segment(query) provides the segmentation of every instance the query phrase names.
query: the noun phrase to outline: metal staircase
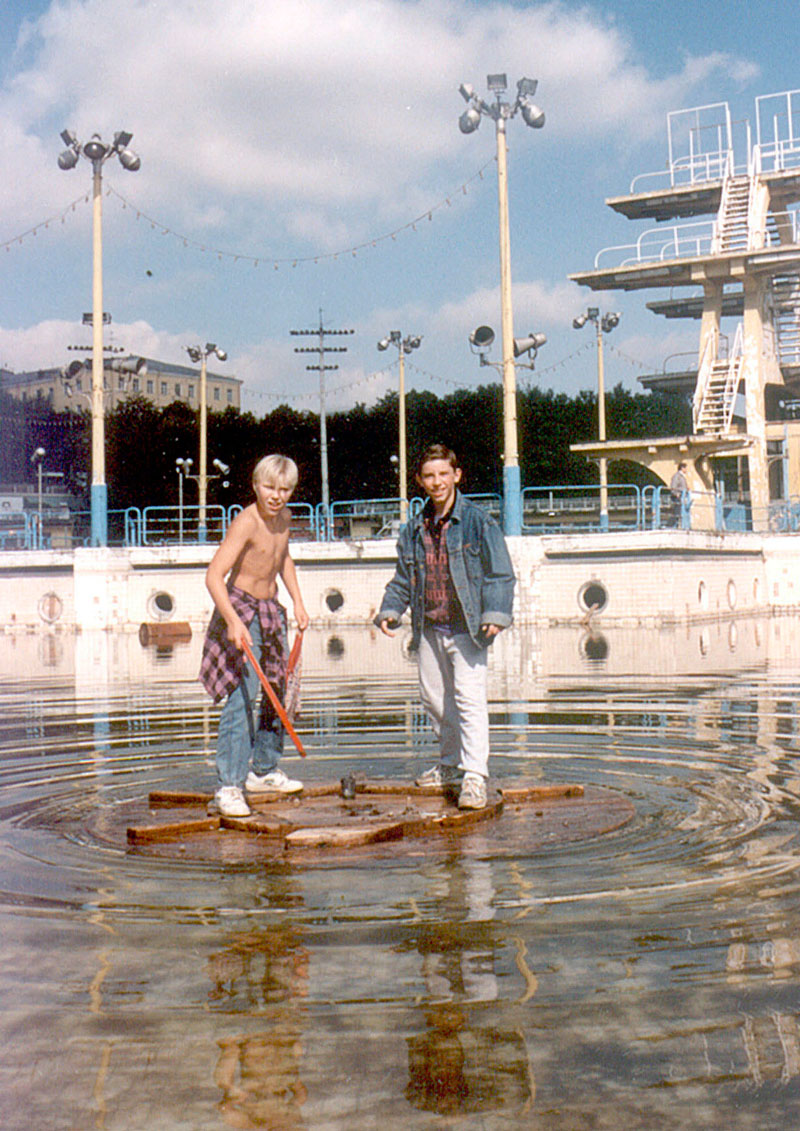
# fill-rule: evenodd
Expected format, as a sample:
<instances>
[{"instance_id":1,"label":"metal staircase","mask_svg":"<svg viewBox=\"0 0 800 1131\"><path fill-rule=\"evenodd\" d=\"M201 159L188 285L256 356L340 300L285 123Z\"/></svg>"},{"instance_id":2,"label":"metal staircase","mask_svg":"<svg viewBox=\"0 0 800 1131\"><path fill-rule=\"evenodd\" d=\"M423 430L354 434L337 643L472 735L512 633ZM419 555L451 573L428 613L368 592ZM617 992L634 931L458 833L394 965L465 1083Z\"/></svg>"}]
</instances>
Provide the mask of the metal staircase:
<instances>
[{"instance_id":1,"label":"metal staircase","mask_svg":"<svg viewBox=\"0 0 800 1131\"><path fill-rule=\"evenodd\" d=\"M778 361L781 366L800 366L800 276L796 275L774 276L771 286L777 346Z\"/></svg>"},{"instance_id":2,"label":"metal staircase","mask_svg":"<svg viewBox=\"0 0 800 1131\"><path fill-rule=\"evenodd\" d=\"M743 358L743 331L740 323L735 334L734 344L728 358L718 357L719 338L717 334L709 336L701 358L696 389L693 401L693 425L695 433L726 435L730 432L736 398L741 383Z\"/></svg>"},{"instance_id":3,"label":"metal staircase","mask_svg":"<svg viewBox=\"0 0 800 1131\"><path fill-rule=\"evenodd\" d=\"M729 174L725 177L712 247L713 253L720 254L749 249L749 224L751 179L748 175L736 176Z\"/></svg>"}]
</instances>

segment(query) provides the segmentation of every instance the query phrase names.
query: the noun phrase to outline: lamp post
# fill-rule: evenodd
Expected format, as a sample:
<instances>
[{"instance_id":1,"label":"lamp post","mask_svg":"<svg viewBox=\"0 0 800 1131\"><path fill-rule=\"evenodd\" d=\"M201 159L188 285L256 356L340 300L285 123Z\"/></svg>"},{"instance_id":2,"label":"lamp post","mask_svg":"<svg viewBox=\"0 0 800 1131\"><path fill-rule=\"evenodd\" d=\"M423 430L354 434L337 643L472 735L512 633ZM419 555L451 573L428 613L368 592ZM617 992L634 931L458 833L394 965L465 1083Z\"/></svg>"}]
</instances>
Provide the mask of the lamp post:
<instances>
[{"instance_id":1,"label":"lamp post","mask_svg":"<svg viewBox=\"0 0 800 1131\"><path fill-rule=\"evenodd\" d=\"M521 534L522 510L518 447L515 368L514 363L508 199L506 123L520 111L525 124L534 129L542 128L545 120L544 112L531 101L539 83L536 79L521 78L517 84L517 96L513 105L501 99L508 86L506 74L489 74L486 85L497 98L492 105L479 98L471 85L462 84L459 89L468 106L459 119L459 127L464 134L475 132L483 115L494 119L496 130L498 183L501 315L502 331L504 430L504 531L509 535Z\"/></svg>"},{"instance_id":2,"label":"lamp post","mask_svg":"<svg viewBox=\"0 0 800 1131\"><path fill-rule=\"evenodd\" d=\"M421 345L421 336L415 335L403 337L400 331L394 329L377 343L378 350L384 351L392 344L398 348L399 354L399 438L398 447L399 463L398 470L399 480L400 520L402 524L406 523L408 515L407 470L407 438L405 384L405 355Z\"/></svg>"},{"instance_id":3,"label":"lamp post","mask_svg":"<svg viewBox=\"0 0 800 1131\"><path fill-rule=\"evenodd\" d=\"M603 333L608 333L618 325L620 317L618 312L606 313L601 316L598 307L588 307L586 313L580 315L573 320L573 328L580 329L589 321L595 326L597 345L598 411L598 441L605 445L606 437L605 397L603 351ZM600 484L600 528L604 531L609 530L607 459L601 455L599 462Z\"/></svg>"},{"instance_id":4,"label":"lamp post","mask_svg":"<svg viewBox=\"0 0 800 1131\"><path fill-rule=\"evenodd\" d=\"M140 168L140 158L128 148L133 135L123 131L115 133L111 144L103 142L98 134L93 134L90 140L84 144L79 143L74 133L65 129L60 136L68 148L58 157L58 166L65 171L74 168L82 155L91 162L93 171L93 289L92 396L91 403L92 437L91 540L93 546L107 546L107 485L105 479L104 420L103 303L102 258L102 167L109 158L116 155L125 169L134 172Z\"/></svg>"},{"instance_id":5,"label":"lamp post","mask_svg":"<svg viewBox=\"0 0 800 1131\"><path fill-rule=\"evenodd\" d=\"M178 496L179 508L179 544L183 543L183 482L185 477L189 477L190 471L193 461L191 458L179 458L175 460L179 481L179 492Z\"/></svg>"},{"instance_id":6,"label":"lamp post","mask_svg":"<svg viewBox=\"0 0 800 1131\"><path fill-rule=\"evenodd\" d=\"M200 379L200 428L198 486L199 501L198 524L198 542L205 543L207 535L206 516L206 501L208 480L207 471L207 357L213 354L221 361L227 360L227 353L214 343L206 343L204 347L198 346L185 347L190 358L194 363L201 362Z\"/></svg>"},{"instance_id":7,"label":"lamp post","mask_svg":"<svg viewBox=\"0 0 800 1131\"><path fill-rule=\"evenodd\" d=\"M36 542L37 547L41 549L42 546L43 496L43 460L47 452L41 447L37 447L34 452L32 457L31 462L36 464L38 476L38 528Z\"/></svg>"}]
</instances>

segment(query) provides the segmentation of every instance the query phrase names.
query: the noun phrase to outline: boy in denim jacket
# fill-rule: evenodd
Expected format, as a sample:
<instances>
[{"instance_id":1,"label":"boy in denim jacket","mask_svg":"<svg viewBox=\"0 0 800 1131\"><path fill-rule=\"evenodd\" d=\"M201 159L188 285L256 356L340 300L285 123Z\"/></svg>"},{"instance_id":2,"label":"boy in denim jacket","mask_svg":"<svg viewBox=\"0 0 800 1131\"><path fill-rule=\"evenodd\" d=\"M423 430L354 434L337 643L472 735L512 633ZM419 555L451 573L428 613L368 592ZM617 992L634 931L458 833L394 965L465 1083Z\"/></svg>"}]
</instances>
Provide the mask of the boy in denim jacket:
<instances>
[{"instance_id":1,"label":"boy in denim jacket","mask_svg":"<svg viewBox=\"0 0 800 1131\"><path fill-rule=\"evenodd\" d=\"M497 634L511 624L515 577L504 536L496 522L482 509L464 497L458 489L462 474L455 453L440 443L427 448L418 463L417 482L428 497L422 512L403 527L398 538L396 572L388 584L374 624L391 637L406 609L411 609L412 648L418 648L420 694L440 744L439 763L417 778L417 785L460 786L459 808L476 810L486 806L489 746L487 687L487 649Z\"/></svg>"}]
</instances>

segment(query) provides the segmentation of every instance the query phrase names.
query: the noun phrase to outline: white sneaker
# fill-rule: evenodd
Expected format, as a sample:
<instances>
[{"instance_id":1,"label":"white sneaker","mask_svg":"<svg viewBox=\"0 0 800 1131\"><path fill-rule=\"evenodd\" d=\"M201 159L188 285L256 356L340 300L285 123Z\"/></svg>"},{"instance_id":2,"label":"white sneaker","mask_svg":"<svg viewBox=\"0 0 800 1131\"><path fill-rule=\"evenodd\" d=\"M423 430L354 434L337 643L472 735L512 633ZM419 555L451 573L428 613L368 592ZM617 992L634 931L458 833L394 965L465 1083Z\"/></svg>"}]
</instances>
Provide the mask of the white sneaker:
<instances>
[{"instance_id":1,"label":"white sneaker","mask_svg":"<svg viewBox=\"0 0 800 1131\"><path fill-rule=\"evenodd\" d=\"M227 817L246 817L251 815L251 811L240 788L233 786L223 786L215 791L215 802L220 814Z\"/></svg>"},{"instance_id":2,"label":"white sneaker","mask_svg":"<svg viewBox=\"0 0 800 1131\"><path fill-rule=\"evenodd\" d=\"M487 791L485 778L478 774L467 771L464 776L457 806L461 809L483 809L487 803Z\"/></svg>"},{"instance_id":3,"label":"white sneaker","mask_svg":"<svg viewBox=\"0 0 800 1131\"><path fill-rule=\"evenodd\" d=\"M463 771L458 767L443 763L438 763L422 774L414 782L419 787L440 787L448 785L460 785L462 781Z\"/></svg>"},{"instance_id":4,"label":"white sneaker","mask_svg":"<svg viewBox=\"0 0 800 1131\"><path fill-rule=\"evenodd\" d=\"M254 771L249 771L245 784L246 791L253 793L264 792L295 793L304 789L301 781L289 778L282 770L277 769L269 773L259 776Z\"/></svg>"}]
</instances>

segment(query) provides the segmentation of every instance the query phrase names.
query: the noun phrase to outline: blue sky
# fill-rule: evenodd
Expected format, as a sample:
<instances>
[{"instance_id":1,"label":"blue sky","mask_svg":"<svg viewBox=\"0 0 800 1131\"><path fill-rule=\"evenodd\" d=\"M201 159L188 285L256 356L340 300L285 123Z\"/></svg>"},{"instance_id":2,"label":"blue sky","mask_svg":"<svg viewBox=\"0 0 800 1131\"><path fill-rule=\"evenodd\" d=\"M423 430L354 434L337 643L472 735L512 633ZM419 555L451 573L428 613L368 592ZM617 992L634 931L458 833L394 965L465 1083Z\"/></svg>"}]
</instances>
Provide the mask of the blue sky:
<instances>
[{"instance_id":1,"label":"blue sky","mask_svg":"<svg viewBox=\"0 0 800 1131\"><path fill-rule=\"evenodd\" d=\"M486 94L486 73L506 71L511 88L522 75L540 80L536 99L548 117L543 131L528 130L519 116L509 124L509 180L515 332L543 331L548 337L533 375L521 369L520 380L571 394L595 385L595 355L589 331L572 330L572 317L594 302L623 314L606 350L606 382L637 388L637 373L660 368L667 355L696 348L697 324L666 322L644 309L651 292L594 297L568 280L568 273L589 268L601 247L633 242L642 228L608 210L604 198L626 192L633 176L666 167L666 112L726 100L735 119L753 118L755 96L799 88L797 0L706 0L510 3L447 0L306 0L271 4L261 0L0 0L0 251L7 275L0 312L0 365L18 370L65 364L75 356L66 347L84 340L80 313L91 308L91 169L85 160L69 173L57 169L61 129L72 128L81 140L128 129L143 165L134 175L109 162L104 170L104 307L113 317L110 341L133 352L185 363L185 346L212 339L229 351L224 370L245 380L244 405L260 415L284 401L302 410L316 408L318 383L288 331L317 326L354 329L327 380L330 409L373 400L396 387L396 353L378 353L375 342L393 328L424 337L409 363L406 384L443 394L495 378L469 351L468 332L480 323L499 327L498 241L494 127L487 119L472 136L458 132L461 81Z\"/></svg>"}]
</instances>

